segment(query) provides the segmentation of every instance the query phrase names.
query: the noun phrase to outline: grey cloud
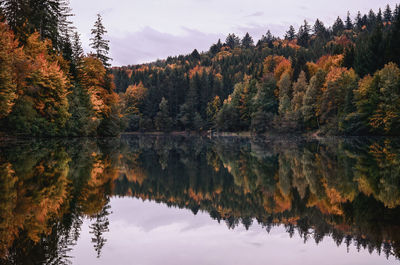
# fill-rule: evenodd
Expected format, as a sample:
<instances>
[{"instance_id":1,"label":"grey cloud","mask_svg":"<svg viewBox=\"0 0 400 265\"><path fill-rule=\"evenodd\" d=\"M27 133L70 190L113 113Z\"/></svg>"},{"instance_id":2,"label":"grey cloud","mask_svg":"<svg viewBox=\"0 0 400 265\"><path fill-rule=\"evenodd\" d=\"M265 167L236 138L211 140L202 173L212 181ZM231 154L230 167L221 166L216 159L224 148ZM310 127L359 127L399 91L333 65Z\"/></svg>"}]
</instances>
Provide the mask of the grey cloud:
<instances>
[{"instance_id":1,"label":"grey cloud","mask_svg":"<svg viewBox=\"0 0 400 265\"><path fill-rule=\"evenodd\" d=\"M164 59L170 56L174 56L182 54L187 54L196 49L200 51L205 51L220 38L223 39L223 35L204 33L193 29L183 28L185 30L185 34L177 36L170 34L160 32L150 27L144 27L141 31L127 34L123 37L111 37L111 54L115 59L113 63L115 65L122 65L135 64L149 62L159 59Z\"/></svg>"},{"instance_id":2,"label":"grey cloud","mask_svg":"<svg viewBox=\"0 0 400 265\"><path fill-rule=\"evenodd\" d=\"M253 25L236 27L236 32L240 33L243 35L247 32L253 37L255 41L257 40L269 30L270 30L273 35L278 36L282 36L289 26L284 24L270 24L268 25Z\"/></svg>"},{"instance_id":3,"label":"grey cloud","mask_svg":"<svg viewBox=\"0 0 400 265\"><path fill-rule=\"evenodd\" d=\"M257 17L265 15L264 14L264 12L258 11L260 12L256 12L248 15L245 17Z\"/></svg>"},{"instance_id":4,"label":"grey cloud","mask_svg":"<svg viewBox=\"0 0 400 265\"><path fill-rule=\"evenodd\" d=\"M158 31L150 27L144 27L141 31L133 33L127 34L123 37L111 37L111 54L114 59L113 64L116 66L137 64L155 61L158 59L164 59L170 56L177 56L183 54L189 54L196 48L199 52L207 51L211 45L219 40L224 41L227 35L222 34L214 34L201 32L197 30L181 27L186 33L178 36ZM269 30L276 36L282 36L289 26L285 24L270 24L267 26L258 25L240 26L236 28L231 32L243 36L247 31L256 41Z\"/></svg>"}]
</instances>

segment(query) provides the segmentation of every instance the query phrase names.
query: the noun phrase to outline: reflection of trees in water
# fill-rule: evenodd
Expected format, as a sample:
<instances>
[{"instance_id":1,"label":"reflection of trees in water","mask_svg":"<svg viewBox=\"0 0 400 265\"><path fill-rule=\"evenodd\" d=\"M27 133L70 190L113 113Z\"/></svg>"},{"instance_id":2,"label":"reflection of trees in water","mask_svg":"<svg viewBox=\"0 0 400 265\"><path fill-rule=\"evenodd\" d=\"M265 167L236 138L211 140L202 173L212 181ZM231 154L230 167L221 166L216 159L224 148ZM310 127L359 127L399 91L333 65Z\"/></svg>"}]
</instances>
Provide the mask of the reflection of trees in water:
<instances>
[{"instance_id":1,"label":"reflection of trees in water","mask_svg":"<svg viewBox=\"0 0 400 265\"><path fill-rule=\"evenodd\" d=\"M232 139L225 138L199 143L197 138L176 140L168 143L168 156L163 152L163 161L170 161L166 166L159 163L160 156L153 146L152 139L127 139L128 144L135 153L134 159L123 161L130 171L122 171L124 177L116 181L114 192L120 196L129 195L164 203L168 205L191 209L195 213L200 210L209 212L210 216L217 220L226 222L229 229L241 224L248 228L254 219L268 229L281 223L287 227L289 234L299 233L305 241L312 239L318 244L326 236L332 237L337 244L355 244L359 249L364 248L399 257L399 248L398 243L400 210L398 201L399 197L400 177L398 173L399 145L378 139L372 140L360 140L326 139L312 142L279 140L265 143L250 142L236 138ZM162 137L154 145L171 140ZM139 172L140 178L131 175Z\"/></svg>"},{"instance_id":2,"label":"reflection of trees in water","mask_svg":"<svg viewBox=\"0 0 400 265\"><path fill-rule=\"evenodd\" d=\"M110 210L111 206L109 204L109 199L106 204L101 211L91 218L95 221L88 227L92 230L89 232L93 235L92 240L91 240L97 253L97 258L100 258L101 254L101 251L107 241L107 240L103 234L110 231L109 230L108 228L109 224L108 215L110 214Z\"/></svg>"},{"instance_id":3,"label":"reflection of trees in water","mask_svg":"<svg viewBox=\"0 0 400 265\"><path fill-rule=\"evenodd\" d=\"M383 139L367 140L324 139L317 141L293 140L253 141L237 138L219 138L215 140L179 137L126 137L121 139L80 139L67 141L55 140L4 145L0 147L0 252L6 264L18 264L28 259L32 263L61 264L70 262L68 255L71 248L78 241L83 218L90 218L92 241L98 258L106 241L109 222L110 196L131 196L154 201L181 208L190 208L195 215L199 210L208 212L213 219L225 222L229 228L234 228L241 224L248 229L255 221L270 231L273 226L284 225L290 237L297 233L306 241L313 240L318 244L326 236L333 238L337 244L356 245L358 249L381 252L388 256L400 256L399 236L400 202L400 146L398 142Z\"/></svg>"},{"instance_id":4,"label":"reflection of trees in water","mask_svg":"<svg viewBox=\"0 0 400 265\"><path fill-rule=\"evenodd\" d=\"M0 147L0 256L6 258L0 263L9 264L70 264L70 258L68 254L79 238L83 218L88 217L101 211L109 198L113 182L117 177L118 168L115 163L116 154L102 144L87 140L78 140L66 143L60 140L51 140L46 142L40 141L25 142L16 144L12 142Z\"/></svg>"}]
</instances>

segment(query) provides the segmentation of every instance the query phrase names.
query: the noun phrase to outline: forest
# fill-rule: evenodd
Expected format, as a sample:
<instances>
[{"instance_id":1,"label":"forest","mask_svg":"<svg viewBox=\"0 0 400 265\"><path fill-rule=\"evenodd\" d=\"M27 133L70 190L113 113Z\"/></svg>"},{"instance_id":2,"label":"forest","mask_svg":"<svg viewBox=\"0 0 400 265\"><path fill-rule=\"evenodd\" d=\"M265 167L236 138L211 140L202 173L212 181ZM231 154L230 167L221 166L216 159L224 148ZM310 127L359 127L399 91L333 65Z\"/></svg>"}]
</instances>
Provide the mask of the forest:
<instances>
[{"instance_id":1,"label":"forest","mask_svg":"<svg viewBox=\"0 0 400 265\"><path fill-rule=\"evenodd\" d=\"M242 38L232 33L227 36L225 42L219 40L207 51L199 53L196 49L190 54L173 57L146 64L112 68L106 29L100 15L95 20L90 41L91 52L85 54L82 48L80 35L69 19L73 16L68 0L0 0L0 135L57 137L100 136L116 136L123 132L169 132L176 131L199 132L250 132L254 134L279 133L334 135L398 135L400 131L400 6L387 6L379 10L353 16L349 12L345 19L338 17L332 26L326 26L318 18L312 26L306 19L298 30L290 26L284 37L273 36L269 30L256 43L248 33Z\"/></svg>"},{"instance_id":2,"label":"forest","mask_svg":"<svg viewBox=\"0 0 400 265\"><path fill-rule=\"evenodd\" d=\"M115 91L112 74L110 69L109 46L109 41L105 39L106 30L102 22L102 18L99 14L92 29L91 47L93 51L85 56L82 46L79 33L70 21L72 15L68 0L0 0L0 132L10 135L56 137L69 136L117 136L121 130L119 98Z\"/></svg>"},{"instance_id":3,"label":"forest","mask_svg":"<svg viewBox=\"0 0 400 265\"><path fill-rule=\"evenodd\" d=\"M292 25L283 38L273 36L269 30L256 44L248 33L242 38L234 34L229 34L224 42L218 40L208 51L200 53L195 49L191 54L173 57L146 64L112 68L117 91L120 96L124 124L127 131L207 131L232 132L249 131L256 134L268 132L289 133L313 133L337 135L395 135L399 133L400 119L400 27L399 6L391 7L387 5L383 10L371 11L367 14L358 13L354 18L348 13L345 19L338 17L332 26L326 26L319 19L312 25L306 20L297 31Z\"/></svg>"}]
</instances>

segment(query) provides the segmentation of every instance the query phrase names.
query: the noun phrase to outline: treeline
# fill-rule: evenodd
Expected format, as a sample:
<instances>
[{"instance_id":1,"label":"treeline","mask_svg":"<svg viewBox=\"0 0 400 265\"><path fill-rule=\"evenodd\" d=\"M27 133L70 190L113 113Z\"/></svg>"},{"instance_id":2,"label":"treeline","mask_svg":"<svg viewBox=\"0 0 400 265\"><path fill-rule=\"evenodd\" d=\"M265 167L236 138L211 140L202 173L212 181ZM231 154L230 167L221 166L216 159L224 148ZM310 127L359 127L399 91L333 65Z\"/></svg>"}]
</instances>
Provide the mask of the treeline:
<instances>
[{"instance_id":1,"label":"treeline","mask_svg":"<svg viewBox=\"0 0 400 265\"><path fill-rule=\"evenodd\" d=\"M121 109L126 127L128 131L214 130L223 131L250 131L261 133L273 130L280 132L315 132L334 134L352 134L393 135L398 134L400 107L400 18L398 5L392 10L388 4L384 10L363 15L359 12L353 20L349 13L344 21L339 16L331 27L327 27L318 19L312 27L306 20L297 32L291 25L284 38L274 37L269 31L256 44L248 33L241 39L234 34L229 34L224 43L220 41L210 47L209 51L200 54L197 50L186 56L171 57L148 64L113 68L116 90L121 96Z\"/></svg>"},{"instance_id":2,"label":"treeline","mask_svg":"<svg viewBox=\"0 0 400 265\"><path fill-rule=\"evenodd\" d=\"M106 32L99 14L92 31L91 45L93 53L84 55L79 36L69 19L72 15L68 0L0 0L0 131L9 134L27 136L113 136L119 134L120 130L119 96L114 92L114 86L109 68L108 41L103 38Z\"/></svg>"}]
</instances>

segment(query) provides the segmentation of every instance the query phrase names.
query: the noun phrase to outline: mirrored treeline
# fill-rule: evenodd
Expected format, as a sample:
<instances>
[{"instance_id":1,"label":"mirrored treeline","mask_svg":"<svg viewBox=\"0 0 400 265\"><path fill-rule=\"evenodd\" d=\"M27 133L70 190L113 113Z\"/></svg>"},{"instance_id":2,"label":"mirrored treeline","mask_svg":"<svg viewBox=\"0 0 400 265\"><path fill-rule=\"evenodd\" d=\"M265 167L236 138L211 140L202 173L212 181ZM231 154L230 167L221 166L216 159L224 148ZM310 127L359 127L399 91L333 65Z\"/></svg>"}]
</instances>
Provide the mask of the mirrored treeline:
<instances>
[{"instance_id":1,"label":"mirrored treeline","mask_svg":"<svg viewBox=\"0 0 400 265\"><path fill-rule=\"evenodd\" d=\"M199 211L207 212L216 221L225 223L231 229L241 225L247 228L256 223L262 225L268 232L273 226L283 225L291 236L297 233L307 242L321 242L324 237L330 237L339 245L356 245L360 251L378 252L382 255L400 258L400 141L393 138L331 138L313 139L295 138L253 139L229 137L219 138L148 136L124 136L120 139L110 138L88 139L4 140L0 144L0 264L41 264L68 264L72 262L69 253L79 239L83 220L89 218L94 255L100 257L109 232L110 199L114 196L139 198L153 201L175 207L189 209L195 214Z\"/></svg>"}]
</instances>

